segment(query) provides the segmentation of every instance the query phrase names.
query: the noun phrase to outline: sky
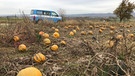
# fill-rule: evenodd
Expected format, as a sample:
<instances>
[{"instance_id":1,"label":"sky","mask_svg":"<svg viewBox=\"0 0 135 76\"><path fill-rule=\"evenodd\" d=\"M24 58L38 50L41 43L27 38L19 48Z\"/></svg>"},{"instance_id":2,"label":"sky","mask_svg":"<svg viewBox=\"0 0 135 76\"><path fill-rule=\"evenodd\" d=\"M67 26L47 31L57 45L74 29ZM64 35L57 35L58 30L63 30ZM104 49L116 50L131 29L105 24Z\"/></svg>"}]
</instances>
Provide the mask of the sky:
<instances>
[{"instance_id":1,"label":"sky","mask_svg":"<svg viewBox=\"0 0 135 76\"><path fill-rule=\"evenodd\" d=\"M49 10L53 10L57 12L60 10L58 9L63 9L65 12L65 14L79 14L96 13L113 13L114 10L118 7L122 0L0 0L0 15L18 14L22 14L21 13L22 10L25 14L30 14L31 9L38 9ZM128 0L131 2L135 2L135 0Z\"/></svg>"}]
</instances>

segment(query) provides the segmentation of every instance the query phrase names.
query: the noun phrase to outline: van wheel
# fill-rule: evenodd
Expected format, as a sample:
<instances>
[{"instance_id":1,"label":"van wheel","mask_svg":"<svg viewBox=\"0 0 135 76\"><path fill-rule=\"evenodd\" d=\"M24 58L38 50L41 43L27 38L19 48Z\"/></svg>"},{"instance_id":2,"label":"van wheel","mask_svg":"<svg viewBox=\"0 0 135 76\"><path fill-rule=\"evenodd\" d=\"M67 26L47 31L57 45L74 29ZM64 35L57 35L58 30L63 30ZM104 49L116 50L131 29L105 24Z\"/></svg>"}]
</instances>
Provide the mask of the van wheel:
<instances>
[{"instance_id":1,"label":"van wheel","mask_svg":"<svg viewBox=\"0 0 135 76\"><path fill-rule=\"evenodd\" d=\"M39 24L43 23L43 20L41 19L36 22Z\"/></svg>"}]
</instances>

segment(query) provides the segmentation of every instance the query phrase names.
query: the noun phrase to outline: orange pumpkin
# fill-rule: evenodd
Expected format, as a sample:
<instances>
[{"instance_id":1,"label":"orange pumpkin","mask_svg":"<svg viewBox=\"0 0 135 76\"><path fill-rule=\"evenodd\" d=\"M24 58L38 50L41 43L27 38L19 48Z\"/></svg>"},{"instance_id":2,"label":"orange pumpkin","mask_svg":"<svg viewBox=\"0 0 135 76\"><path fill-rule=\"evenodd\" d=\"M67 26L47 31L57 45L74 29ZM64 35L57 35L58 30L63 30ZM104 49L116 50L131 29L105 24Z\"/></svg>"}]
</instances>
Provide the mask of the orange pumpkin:
<instances>
[{"instance_id":1,"label":"orange pumpkin","mask_svg":"<svg viewBox=\"0 0 135 76\"><path fill-rule=\"evenodd\" d=\"M17 75L18 76L42 76L42 72L41 74L40 70L36 69L38 68L32 67L28 67L26 68L25 68L20 71L19 72Z\"/></svg>"},{"instance_id":2,"label":"orange pumpkin","mask_svg":"<svg viewBox=\"0 0 135 76\"><path fill-rule=\"evenodd\" d=\"M51 48L52 51L58 51L58 46L56 45L52 45Z\"/></svg>"},{"instance_id":3,"label":"orange pumpkin","mask_svg":"<svg viewBox=\"0 0 135 76\"><path fill-rule=\"evenodd\" d=\"M93 26L89 26L90 29L93 29Z\"/></svg>"},{"instance_id":4,"label":"orange pumpkin","mask_svg":"<svg viewBox=\"0 0 135 76\"><path fill-rule=\"evenodd\" d=\"M109 43L110 47L113 47L114 45L114 41L111 41L110 39Z\"/></svg>"},{"instance_id":5,"label":"orange pumpkin","mask_svg":"<svg viewBox=\"0 0 135 76\"><path fill-rule=\"evenodd\" d=\"M101 29L99 29L99 33L102 33L104 31Z\"/></svg>"},{"instance_id":6,"label":"orange pumpkin","mask_svg":"<svg viewBox=\"0 0 135 76\"><path fill-rule=\"evenodd\" d=\"M105 46L106 44L106 47L110 48L114 46L114 41L110 40L107 40Z\"/></svg>"},{"instance_id":7,"label":"orange pumpkin","mask_svg":"<svg viewBox=\"0 0 135 76\"><path fill-rule=\"evenodd\" d=\"M70 36L74 36L74 32L71 31L69 34Z\"/></svg>"},{"instance_id":8,"label":"orange pumpkin","mask_svg":"<svg viewBox=\"0 0 135 76\"><path fill-rule=\"evenodd\" d=\"M128 38L130 38L134 37L134 34L128 34Z\"/></svg>"},{"instance_id":9,"label":"orange pumpkin","mask_svg":"<svg viewBox=\"0 0 135 76\"><path fill-rule=\"evenodd\" d=\"M112 31L110 31L110 34L114 34L114 32Z\"/></svg>"},{"instance_id":10,"label":"orange pumpkin","mask_svg":"<svg viewBox=\"0 0 135 76\"><path fill-rule=\"evenodd\" d=\"M55 29L55 32L59 32L59 29Z\"/></svg>"},{"instance_id":11,"label":"orange pumpkin","mask_svg":"<svg viewBox=\"0 0 135 76\"><path fill-rule=\"evenodd\" d=\"M130 32L130 30L127 30L127 32Z\"/></svg>"},{"instance_id":12,"label":"orange pumpkin","mask_svg":"<svg viewBox=\"0 0 135 76\"><path fill-rule=\"evenodd\" d=\"M53 33L53 35L54 38L59 38L60 36L61 35L57 32Z\"/></svg>"},{"instance_id":13,"label":"orange pumpkin","mask_svg":"<svg viewBox=\"0 0 135 76\"><path fill-rule=\"evenodd\" d=\"M13 39L15 42L16 42L20 40L18 36L14 36Z\"/></svg>"},{"instance_id":14,"label":"orange pumpkin","mask_svg":"<svg viewBox=\"0 0 135 76\"><path fill-rule=\"evenodd\" d=\"M99 28L102 30L103 30L107 29L104 27Z\"/></svg>"},{"instance_id":15,"label":"orange pumpkin","mask_svg":"<svg viewBox=\"0 0 135 76\"><path fill-rule=\"evenodd\" d=\"M26 45L22 44L20 44L18 48L19 51L26 51L27 48Z\"/></svg>"},{"instance_id":16,"label":"orange pumpkin","mask_svg":"<svg viewBox=\"0 0 135 76\"><path fill-rule=\"evenodd\" d=\"M113 30L116 28L114 26L110 26L110 29Z\"/></svg>"},{"instance_id":17,"label":"orange pumpkin","mask_svg":"<svg viewBox=\"0 0 135 76\"><path fill-rule=\"evenodd\" d=\"M86 32L85 31L81 31L81 35L86 35Z\"/></svg>"},{"instance_id":18,"label":"orange pumpkin","mask_svg":"<svg viewBox=\"0 0 135 76\"><path fill-rule=\"evenodd\" d=\"M45 38L49 38L49 34L45 33L41 35Z\"/></svg>"},{"instance_id":19,"label":"orange pumpkin","mask_svg":"<svg viewBox=\"0 0 135 76\"><path fill-rule=\"evenodd\" d=\"M55 27L52 27L53 30L55 30Z\"/></svg>"},{"instance_id":20,"label":"orange pumpkin","mask_svg":"<svg viewBox=\"0 0 135 76\"><path fill-rule=\"evenodd\" d=\"M76 33L76 30L73 30L74 34Z\"/></svg>"},{"instance_id":21,"label":"orange pumpkin","mask_svg":"<svg viewBox=\"0 0 135 76\"><path fill-rule=\"evenodd\" d=\"M72 28L73 26L72 25L68 25L68 28Z\"/></svg>"},{"instance_id":22,"label":"orange pumpkin","mask_svg":"<svg viewBox=\"0 0 135 76\"><path fill-rule=\"evenodd\" d=\"M45 45L49 45L51 42L52 41L48 38L45 38L43 41Z\"/></svg>"},{"instance_id":23,"label":"orange pumpkin","mask_svg":"<svg viewBox=\"0 0 135 76\"><path fill-rule=\"evenodd\" d=\"M76 26L76 30L80 30L79 26Z\"/></svg>"},{"instance_id":24,"label":"orange pumpkin","mask_svg":"<svg viewBox=\"0 0 135 76\"><path fill-rule=\"evenodd\" d=\"M116 38L119 39L123 39L123 36L121 35L117 35Z\"/></svg>"},{"instance_id":25,"label":"orange pumpkin","mask_svg":"<svg viewBox=\"0 0 135 76\"><path fill-rule=\"evenodd\" d=\"M95 28L99 28L99 26L95 26Z\"/></svg>"},{"instance_id":26,"label":"orange pumpkin","mask_svg":"<svg viewBox=\"0 0 135 76\"><path fill-rule=\"evenodd\" d=\"M39 35L43 35L44 33L45 32L41 31L40 30Z\"/></svg>"},{"instance_id":27,"label":"orange pumpkin","mask_svg":"<svg viewBox=\"0 0 135 76\"><path fill-rule=\"evenodd\" d=\"M42 53L38 53L36 54L35 54L33 58L35 61L36 62L41 63L39 62L43 62L47 59L46 58Z\"/></svg>"},{"instance_id":28,"label":"orange pumpkin","mask_svg":"<svg viewBox=\"0 0 135 76\"><path fill-rule=\"evenodd\" d=\"M68 29L68 26L63 27L66 29Z\"/></svg>"},{"instance_id":29,"label":"orange pumpkin","mask_svg":"<svg viewBox=\"0 0 135 76\"><path fill-rule=\"evenodd\" d=\"M63 45L66 45L66 43L63 39L60 43Z\"/></svg>"},{"instance_id":30,"label":"orange pumpkin","mask_svg":"<svg viewBox=\"0 0 135 76\"><path fill-rule=\"evenodd\" d=\"M88 31L88 34L93 35L93 31Z\"/></svg>"}]
</instances>

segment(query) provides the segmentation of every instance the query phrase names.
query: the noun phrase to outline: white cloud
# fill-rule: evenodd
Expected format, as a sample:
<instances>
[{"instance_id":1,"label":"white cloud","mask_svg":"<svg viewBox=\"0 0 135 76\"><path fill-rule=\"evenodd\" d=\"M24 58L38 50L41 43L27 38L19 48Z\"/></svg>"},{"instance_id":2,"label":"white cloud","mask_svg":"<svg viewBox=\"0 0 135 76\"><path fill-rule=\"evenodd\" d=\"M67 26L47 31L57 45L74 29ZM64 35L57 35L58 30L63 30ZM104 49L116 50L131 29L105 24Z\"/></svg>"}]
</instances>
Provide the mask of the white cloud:
<instances>
[{"instance_id":1,"label":"white cloud","mask_svg":"<svg viewBox=\"0 0 135 76\"><path fill-rule=\"evenodd\" d=\"M0 11L1 9L0 15L3 14L15 14L19 13L19 10L23 11L28 14L29 14L31 9L51 9L56 11L61 8L65 10L67 14L84 13L112 13L115 8L118 7L118 6L122 0L60 0L62 1L58 0L47 0L49 1L43 0L0 0ZM134 2L135 2L135 0L128 0Z\"/></svg>"}]
</instances>

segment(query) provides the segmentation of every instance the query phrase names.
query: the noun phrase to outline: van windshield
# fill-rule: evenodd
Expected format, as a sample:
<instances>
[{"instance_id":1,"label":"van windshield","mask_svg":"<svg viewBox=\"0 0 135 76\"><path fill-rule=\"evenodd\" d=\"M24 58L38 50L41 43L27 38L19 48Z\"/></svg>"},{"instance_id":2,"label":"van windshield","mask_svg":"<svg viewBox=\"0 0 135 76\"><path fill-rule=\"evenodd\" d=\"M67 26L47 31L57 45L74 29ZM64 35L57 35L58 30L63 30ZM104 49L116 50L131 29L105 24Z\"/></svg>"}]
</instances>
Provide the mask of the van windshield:
<instances>
[{"instance_id":1,"label":"van windshield","mask_svg":"<svg viewBox=\"0 0 135 76\"><path fill-rule=\"evenodd\" d=\"M52 12L52 16L57 17L58 17L58 14L56 12Z\"/></svg>"},{"instance_id":2,"label":"van windshield","mask_svg":"<svg viewBox=\"0 0 135 76\"><path fill-rule=\"evenodd\" d=\"M34 12L32 9L30 14L32 14L30 15L34 14Z\"/></svg>"}]
</instances>

